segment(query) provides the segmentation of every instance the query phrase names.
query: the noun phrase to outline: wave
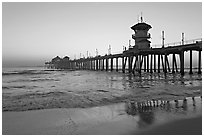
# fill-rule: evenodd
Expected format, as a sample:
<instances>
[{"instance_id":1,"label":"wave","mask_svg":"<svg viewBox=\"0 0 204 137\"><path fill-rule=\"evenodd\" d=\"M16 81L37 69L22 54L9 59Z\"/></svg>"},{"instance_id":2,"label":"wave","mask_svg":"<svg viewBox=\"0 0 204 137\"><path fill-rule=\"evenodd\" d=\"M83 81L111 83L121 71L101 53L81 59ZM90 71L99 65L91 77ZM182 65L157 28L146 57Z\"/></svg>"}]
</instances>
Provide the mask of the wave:
<instances>
[{"instance_id":1,"label":"wave","mask_svg":"<svg viewBox=\"0 0 204 137\"><path fill-rule=\"evenodd\" d=\"M27 86L21 85L23 86L2 86L2 89L33 89L39 87L37 86Z\"/></svg>"},{"instance_id":2,"label":"wave","mask_svg":"<svg viewBox=\"0 0 204 137\"><path fill-rule=\"evenodd\" d=\"M6 83L20 82L37 82L50 81L61 81L59 79L47 78L39 78L35 79L23 79L13 80Z\"/></svg>"},{"instance_id":3,"label":"wave","mask_svg":"<svg viewBox=\"0 0 204 137\"><path fill-rule=\"evenodd\" d=\"M30 75L43 74L51 74L42 70L41 71L37 70L24 70L22 71L18 71L6 72L2 72L3 77L4 76L9 75Z\"/></svg>"}]
</instances>

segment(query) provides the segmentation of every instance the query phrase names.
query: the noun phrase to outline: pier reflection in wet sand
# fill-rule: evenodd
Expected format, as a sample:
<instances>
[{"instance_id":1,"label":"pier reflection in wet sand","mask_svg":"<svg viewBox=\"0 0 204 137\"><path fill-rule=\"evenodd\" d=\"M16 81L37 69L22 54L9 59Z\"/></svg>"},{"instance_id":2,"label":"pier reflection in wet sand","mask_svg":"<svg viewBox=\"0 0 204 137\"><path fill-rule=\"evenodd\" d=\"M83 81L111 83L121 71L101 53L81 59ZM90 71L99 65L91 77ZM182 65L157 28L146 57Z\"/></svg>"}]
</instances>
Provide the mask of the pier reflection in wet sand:
<instances>
[{"instance_id":1,"label":"pier reflection in wet sand","mask_svg":"<svg viewBox=\"0 0 204 137\"><path fill-rule=\"evenodd\" d=\"M196 118L202 116L202 97L188 97L181 100L151 100L143 102L139 102L131 101L124 103L101 107L92 108L92 113L88 118L83 117L83 120L81 121L77 121L77 123L87 123L82 121L89 121L89 123L86 128L83 126L84 130L78 130L73 134L97 134L101 135L108 134L176 134L201 134L202 128L202 122L197 122L195 128L191 128L191 129L187 131L185 130L193 126L188 124L181 127L176 127L177 131L173 132L170 126L168 130L158 131L151 133L149 130L159 126L165 125L169 123L174 122L181 120L186 120L187 122L191 120L191 118ZM89 129L88 126L91 122L93 124ZM98 119L93 119L92 116L92 115ZM87 111L88 114L91 111ZM94 125L93 123L98 123Z\"/></svg>"},{"instance_id":2,"label":"pier reflection in wet sand","mask_svg":"<svg viewBox=\"0 0 204 137\"><path fill-rule=\"evenodd\" d=\"M175 119L183 117L184 118L193 116L193 114L199 115L202 111L202 97L187 97L189 98L185 98L182 100L176 100L172 101L166 100L168 101L160 100L154 100L143 102L137 102L131 101L126 103L125 106L125 110L127 114L133 117L139 117L139 119L137 122L139 130L141 128L143 128L143 129L149 126L154 125L161 124L161 121L158 119L164 119L164 121L169 122L173 117L173 115ZM168 119L163 118L164 115L159 115L164 113L170 113L165 117ZM168 115L172 115L172 117L168 117Z\"/></svg>"}]
</instances>

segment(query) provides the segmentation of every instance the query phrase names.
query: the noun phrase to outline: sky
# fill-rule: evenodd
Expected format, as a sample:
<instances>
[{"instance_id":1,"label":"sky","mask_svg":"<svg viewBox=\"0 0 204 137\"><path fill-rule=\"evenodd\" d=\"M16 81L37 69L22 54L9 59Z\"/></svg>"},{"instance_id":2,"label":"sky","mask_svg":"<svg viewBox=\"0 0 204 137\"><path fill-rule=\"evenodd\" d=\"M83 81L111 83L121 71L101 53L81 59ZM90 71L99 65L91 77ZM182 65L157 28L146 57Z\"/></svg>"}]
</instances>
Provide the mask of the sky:
<instances>
[{"instance_id":1,"label":"sky","mask_svg":"<svg viewBox=\"0 0 204 137\"><path fill-rule=\"evenodd\" d=\"M121 53L123 49L123 46L128 46L129 39L134 46L134 42L132 38L133 31L129 28L137 23L142 13L143 21L152 26L150 30L151 36L150 40L152 45L158 44L162 44L162 31L165 31L165 43L177 42L181 41L181 32L185 33L185 40L189 40L193 39L202 38L202 2L191 2L181 3L175 2L169 3L165 2L161 3L157 2L117 2L107 3L97 2L93 3L87 2L82 3L82 2L75 3L71 2L55 3L43 2L36 3L30 2L26 3L20 2L15 3L11 2L3 2L2 7L2 60L3 66L11 66L20 65L25 66L34 65L43 65L45 61L49 61L57 55L61 57L68 56L72 59L82 56L87 56L87 51L92 56L96 56L96 49L98 50L98 54L103 55L107 54L108 52L109 45L111 45L111 53Z\"/></svg>"}]
</instances>

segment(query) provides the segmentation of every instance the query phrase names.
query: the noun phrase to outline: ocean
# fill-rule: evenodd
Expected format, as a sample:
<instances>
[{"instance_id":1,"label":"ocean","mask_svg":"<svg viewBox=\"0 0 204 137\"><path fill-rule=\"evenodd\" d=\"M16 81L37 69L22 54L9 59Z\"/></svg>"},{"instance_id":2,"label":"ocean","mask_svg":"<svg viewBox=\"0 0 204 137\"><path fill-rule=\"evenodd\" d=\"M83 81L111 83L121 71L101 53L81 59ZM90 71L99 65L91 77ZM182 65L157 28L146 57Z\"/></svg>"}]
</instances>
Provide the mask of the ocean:
<instances>
[{"instance_id":1,"label":"ocean","mask_svg":"<svg viewBox=\"0 0 204 137\"><path fill-rule=\"evenodd\" d=\"M82 108L94 106L99 106L114 103L132 101L143 102L151 100L167 100L184 99L185 97L200 96L202 95L202 75L195 72L191 75L188 75L188 69L183 77L178 73L174 74L154 73L145 73L133 75L127 73L99 71L79 70L74 71L64 70L65 71L47 69L43 67L19 67L15 68L2 68L2 111L20 111L55 108Z\"/></svg>"}]
</instances>

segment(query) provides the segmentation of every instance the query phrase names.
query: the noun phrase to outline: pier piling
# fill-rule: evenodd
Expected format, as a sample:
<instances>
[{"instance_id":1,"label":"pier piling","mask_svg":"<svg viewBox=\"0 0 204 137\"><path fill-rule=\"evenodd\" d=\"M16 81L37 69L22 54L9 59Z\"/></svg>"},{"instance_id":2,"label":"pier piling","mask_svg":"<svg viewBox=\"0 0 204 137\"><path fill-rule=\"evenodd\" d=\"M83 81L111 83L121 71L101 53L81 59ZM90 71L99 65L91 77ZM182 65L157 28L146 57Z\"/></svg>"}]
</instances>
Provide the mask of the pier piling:
<instances>
[{"instance_id":1,"label":"pier piling","mask_svg":"<svg viewBox=\"0 0 204 137\"><path fill-rule=\"evenodd\" d=\"M173 54L172 57L172 73L175 73L174 66L175 58L175 54Z\"/></svg>"},{"instance_id":2,"label":"pier piling","mask_svg":"<svg viewBox=\"0 0 204 137\"><path fill-rule=\"evenodd\" d=\"M118 72L118 56L116 59L116 72Z\"/></svg>"},{"instance_id":3,"label":"pier piling","mask_svg":"<svg viewBox=\"0 0 204 137\"><path fill-rule=\"evenodd\" d=\"M132 71L132 57L130 55L128 58L128 65L129 73L133 72Z\"/></svg>"},{"instance_id":4,"label":"pier piling","mask_svg":"<svg viewBox=\"0 0 204 137\"><path fill-rule=\"evenodd\" d=\"M184 51L181 51L180 56L180 71L181 75L184 75Z\"/></svg>"},{"instance_id":5,"label":"pier piling","mask_svg":"<svg viewBox=\"0 0 204 137\"><path fill-rule=\"evenodd\" d=\"M201 50L199 50L199 54L198 65L198 74L201 74Z\"/></svg>"},{"instance_id":6,"label":"pier piling","mask_svg":"<svg viewBox=\"0 0 204 137\"><path fill-rule=\"evenodd\" d=\"M163 55L161 55L161 59L163 71L165 73L164 63L163 59Z\"/></svg>"},{"instance_id":7,"label":"pier piling","mask_svg":"<svg viewBox=\"0 0 204 137\"><path fill-rule=\"evenodd\" d=\"M189 74L193 74L192 69L192 50L190 50L190 69Z\"/></svg>"},{"instance_id":8,"label":"pier piling","mask_svg":"<svg viewBox=\"0 0 204 137\"><path fill-rule=\"evenodd\" d=\"M158 54L158 73L160 73L160 54Z\"/></svg>"},{"instance_id":9,"label":"pier piling","mask_svg":"<svg viewBox=\"0 0 204 137\"><path fill-rule=\"evenodd\" d=\"M146 72L146 56L144 56L144 72Z\"/></svg>"},{"instance_id":10,"label":"pier piling","mask_svg":"<svg viewBox=\"0 0 204 137\"><path fill-rule=\"evenodd\" d=\"M109 60L110 59L106 58L106 71L108 71Z\"/></svg>"},{"instance_id":11,"label":"pier piling","mask_svg":"<svg viewBox=\"0 0 204 137\"><path fill-rule=\"evenodd\" d=\"M147 72L149 72L149 55L147 55Z\"/></svg>"},{"instance_id":12,"label":"pier piling","mask_svg":"<svg viewBox=\"0 0 204 137\"><path fill-rule=\"evenodd\" d=\"M167 62L168 58L167 60L167 54L165 54L164 58L165 56L164 63L164 73L167 73Z\"/></svg>"},{"instance_id":13,"label":"pier piling","mask_svg":"<svg viewBox=\"0 0 204 137\"><path fill-rule=\"evenodd\" d=\"M156 54L154 54L154 72L156 72Z\"/></svg>"},{"instance_id":14,"label":"pier piling","mask_svg":"<svg viewBox=\"0 0 204 137\"><path fill-rule=\"evenodd\" d=\"M167 58L166 62L167 60L167 63L168 71L171 72L170 65L168 60L168 56L165 58Z\"/></svg>"},{"instance_id":15,"label":"pier piling","mask_svg":"<svg viewBox=\"0 0 204 137\"><path fill-rule=\"evenodd\" d=\"M113 58L111 58L111 71L113 71Z\"/></svg>"},{"instance_id":16,"label":"pier piling","mask_svg":"<svg viewBox=\"0 0 204 137\"><path fill-rule=\"evenodd\" d=\"M152 64L153 58L152 60L153 55L151 53L151 57L150 66L150 73L153 73L152 68Z\"/></svg>"},{"instance_id":17,"label":"pier piling","mask_svg":"<svg viewBox=\"0 0 204 137\"><path fill-rule=\"evenodd\" d=\"M124 57L122 57L122 72L125 73L125 65L124 61L125 61Z\"/></svg>"}]
</instances>

